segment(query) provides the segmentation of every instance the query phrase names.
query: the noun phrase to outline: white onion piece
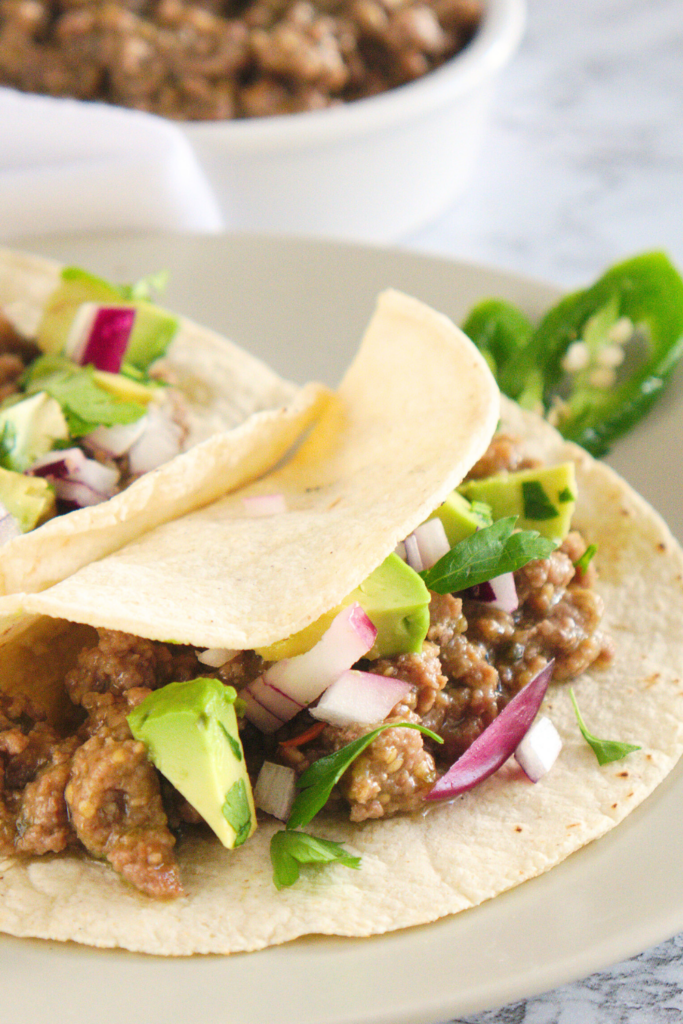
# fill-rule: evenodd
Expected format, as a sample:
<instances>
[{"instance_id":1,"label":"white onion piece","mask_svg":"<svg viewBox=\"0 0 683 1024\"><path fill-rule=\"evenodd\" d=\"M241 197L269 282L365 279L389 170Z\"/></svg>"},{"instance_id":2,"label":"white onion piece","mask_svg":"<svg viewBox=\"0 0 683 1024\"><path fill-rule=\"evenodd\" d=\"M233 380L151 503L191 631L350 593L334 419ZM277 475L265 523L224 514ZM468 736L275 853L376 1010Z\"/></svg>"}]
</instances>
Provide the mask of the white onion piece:
<instances>
[{"instance_id":1,"label":"white onion piece","mask_svg":"<svg viewBox=\"0 0 683 1024\"><path fill-rule=\"evenodd\" d=\"M159 409L154 407L149 409L145 418L145 427L140 437L129 450L129 467L132 474L137 475L146 473L169 461L181 451L182 443L182 428Z\"/></svg>"},{"instance_id":2,"label":"white onion piece","mask_svg":"<svg viewBox=\"0 0 683 1024\"><path fill-rule=\"evenodd\" d=\"M21 530L15 518L4 505L0 501L0 547L8 543L12 540L21 535Z\"/></svg>"},{"instance_id":3,"label":"white onion piece","mask_svg":"<svg viewBox=\"0 0 683 1024\"><path fill-rule=\"evenodd\" d=\"M289 817L296 793L296 775L292 768L266 761L260 770L253 792L254 800L257 807L282 821L286 821Z\"/></svg>"},{"instance_id":4,"label":"white onion piece","mask_svg":"<svg viewBox=\"0 0 683 1024\"><path fill-rule=\"evenodd\" d=\"M323 693L340 675L370 650L376 640L377 630L359 604L354 603L339 612L319 641L308 652L274 663L260 676L241 691L240 696L246 700L246 715L252 723L265 732L273 732Z\"/></svg>"},{"instance_id":5,"label":"white onion piece","mask_svg":"<svg viewBox=\"0 0 683 1024\"><path fill-rule=\"evenodd\" d=\"M117 458L125 454L141 436L146 426L146 417L142 416L135 422L128 424L118 424L110 427L100 426L83 438L84 443L92 450L111 458Z\"/></svg>"},{"instance_id":6,"label":"white onion piece","mask_svg":"<svg viewBox=\"0 0 683 1024\"><path fill-rule=\"evenodd\" d=\"M336 679L328 689L324 692L316 706L309 709L311 716L336 726L345 726L353 724L371 724L384 721L391 711L411 690L411 684L403 680L371 673L350 669Z\"/></svg>"},{"instance_id":7,"label":"white onion piece","mask_svg":"<svg viewBox=\"0 0 683 1024\"><path fill-rule=\"evenodd\" d=\"M274 494L252 495L243 498L243 503L247 512L253 516L268 516L283 513L287 511L287 506L285 496L280 493L272 493Z\"/></svg>"},{"instance_id":8,"label":"white onion piece","mask_svg":"<svg viewBox=\"0 0 683 1024\"><path fill-rule=\"evenodd\" d=\"M213 648L198 652L196 656L198 661L207 666L215 668L219 668L236 657L239 651L231 649Z\"/></svg>"},{"instance_id":9,"label":"white onion piece","mask_svg":"<svg viewBox=\"0 0 683 1024\"><path fill-rule=\"evenodd\" d=\"M557 730L549 718L542 716L535 720L516 749L514 755L517 761L531 781L536 783L552 768L562 748L562 740Z\"/></svg>"},{"instance_id":10,"label":"white onion piece","mask_svg":"<svg viewBox=\"0 0 683 1024\"><path fill-rule=\"evenodd\" d=\"M400 541L395 548L394 553L404 561L407 561L405 543L402 541Z\"/></svg>"}]
</instances>

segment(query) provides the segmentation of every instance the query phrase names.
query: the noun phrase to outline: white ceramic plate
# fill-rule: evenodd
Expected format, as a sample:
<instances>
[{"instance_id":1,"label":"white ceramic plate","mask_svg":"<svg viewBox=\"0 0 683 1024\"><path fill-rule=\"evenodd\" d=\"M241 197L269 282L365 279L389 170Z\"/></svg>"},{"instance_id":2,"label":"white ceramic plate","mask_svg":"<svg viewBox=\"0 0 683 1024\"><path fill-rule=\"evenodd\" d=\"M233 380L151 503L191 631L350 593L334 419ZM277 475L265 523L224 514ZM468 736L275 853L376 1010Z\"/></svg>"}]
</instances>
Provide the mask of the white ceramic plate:
<instances>
[{"instance_id":1,"label":"white ceramic plate","mask_svg":"<svg viewBox=\"0 0 683 1024\"><path fill-rule=\"evenodd\" d=\"M431 925L366 940L311 938L255 954L170 960L35 941L0 938L2 1021L49 1024L187 1024L430 1024L527 997L617 962L683 929L683 833L678 824L683 791L683 774L679 769L619 827L549 872L475 909ZM299 381L316 376L334 384L352 355L378 290L389 285L407 290L459 320L474 300L489 295L507 296L537 315L556 293L537 282L468 265L396 251L330 243L229 236L214 238L80 238L34 242L30 248L125 281L165 266L172 272L167 304L226 333L270 361L280 371ZM668 517L679 537L683 536L683 519L676 487L681 468L683 382L680 376L656 412L609 459Z\"/></svg>"}]
</instances>

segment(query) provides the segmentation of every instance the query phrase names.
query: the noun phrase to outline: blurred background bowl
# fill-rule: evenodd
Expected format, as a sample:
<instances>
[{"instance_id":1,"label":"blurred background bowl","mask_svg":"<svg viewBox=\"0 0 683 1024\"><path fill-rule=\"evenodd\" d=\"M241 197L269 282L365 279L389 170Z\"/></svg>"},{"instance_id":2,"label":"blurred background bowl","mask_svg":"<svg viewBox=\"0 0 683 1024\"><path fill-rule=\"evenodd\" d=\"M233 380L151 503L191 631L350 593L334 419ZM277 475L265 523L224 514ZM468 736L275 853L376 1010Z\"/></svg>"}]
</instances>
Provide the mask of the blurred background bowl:
<instances>
[{"instance_id":1,"label":"blurred background bowl","mask_svg":"<svg viewBox=\"0 0 683 1024\"><path fill-rule=\"evenodd\" d=\"M215 192L229 228L273 231L381 242L392 241L437 217L461 192L474 170L496 81L519 45L525 20L525 0L487 0L483 23L468 46L440 68L415 81L376 96L326 110L238 121L185 123L181 124Z\"/></svg>"}]
</instances>

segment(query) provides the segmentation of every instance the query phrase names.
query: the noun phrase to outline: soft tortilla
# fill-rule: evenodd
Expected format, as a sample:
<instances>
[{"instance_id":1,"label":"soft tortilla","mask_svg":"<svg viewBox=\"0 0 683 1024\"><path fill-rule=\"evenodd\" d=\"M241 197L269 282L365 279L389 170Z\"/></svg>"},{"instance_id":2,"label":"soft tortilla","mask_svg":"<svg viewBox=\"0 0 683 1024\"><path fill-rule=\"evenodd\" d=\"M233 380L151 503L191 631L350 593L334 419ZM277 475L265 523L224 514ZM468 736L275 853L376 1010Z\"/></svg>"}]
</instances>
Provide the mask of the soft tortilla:
<instances>
[{"instance_id":1,"label":"soft tortilla","mask_svg":"<svg viewBox=\"0 0 683 1024\"><path fill-rule=\"evenodd\" d=\"M640 744L643 750L601 769L577 730L565 685L553 687L544 707L563 736L564 750L552 771L535 787L509 767L451 804L432 808L426 815L353 825L322 814L309 827L315 834L346 843L348 851L363 856L359 872L337 866L306 870L295 887L277 892L272 883L267 845L277 824L265 821L245 846L229 854L209 837L182 841L178 853L188 896L170 903L154 903L121 883L108 867L74 855L6 864L0 884L0 927L11 934L68 940L167 955L254 950L312 933L367 936L426 922L469 908L553 867L586 843L608 831L645 798L673 767L683 747L683 626L679 612L683 587L683 554L656 513L616 475L575 446L564 443L550 427L506 402L503 413L504 427L526 439L532 452L551 462L575 460L579 489L576 523L599 548L597 558L607 610L604 623L618 644L616 662L607 670L592 671L573 684L581 709L595 734ZM398 500L395 521L373 520L377 562L390 547L397 530L423 513L407 516ZM335 573L346 569L341 521L332 530L340 546L328 546ZM90 588L97 583L88 570L74 578ZM319 604L309 595L307 608L312 618ZM38 617L32 628L50 628ZM30 606L49 595L26 598ZM296 572L308 572L309 566L300 561ZM405 467L394 467L402 484ZM13 642L0 653L17 651ZM328 581L328 597L338 590ZM120 555L101 564L118 564Z\"/></svg>"},{"instance_id":2,"label":"soft tortilla","mask_svg":"<svg viewBox=\"0 0 683 1024\"><path fill-rule=\"evenodd\" d=\"M310 384L302 390L281 378L259 360L208 329L180 317L180 328L164 360L185 400L189 426L188 451L145 476L107 502L61 516L3 546L0 567L0 594L41 590L62 579L94 559L106 555L159 524L217 499L221 495L256 478L276 464L322 409L327 393L323 386ZM59 283L60 264L30 255L0 248L0 307L6 310L15 324L30 336L36 329L45 300Z\"/></svg>"}]
</instances>

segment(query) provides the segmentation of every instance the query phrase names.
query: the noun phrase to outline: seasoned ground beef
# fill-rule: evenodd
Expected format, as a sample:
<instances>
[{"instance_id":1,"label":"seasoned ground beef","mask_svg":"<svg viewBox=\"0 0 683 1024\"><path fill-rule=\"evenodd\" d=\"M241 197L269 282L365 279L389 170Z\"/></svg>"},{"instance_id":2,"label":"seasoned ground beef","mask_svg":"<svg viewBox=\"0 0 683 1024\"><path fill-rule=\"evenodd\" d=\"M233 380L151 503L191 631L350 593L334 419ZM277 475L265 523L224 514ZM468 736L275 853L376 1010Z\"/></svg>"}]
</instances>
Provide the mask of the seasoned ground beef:
<instances>
[{"instance_id":1,"label":"seasoned ground beef","mask_svg":"<svg viewBox=\"0 0 683 1024\"><path fill-rule=\"evenodd\" d=\"M0 695L0 852L31 855L59 852L74 845L107 860L129 882L152 897L172 897L183 893L174 850L177 834L202 822L198 814L148 760L144 745L132 739L127 714L154 690L169 683L211 674L239 691L262 673L267 664L253 651L240 652L219 669L211 671L199 662L193 648L158 642L100 628L96 644L81 650L74 668L66 674L64 684L76 715L69 735L56 734L39 709L25 700ZM552 658L557 682L574 678L590 666L607 664L613 655L612 642L601 633L602 600L594 589L596 569L577 570L575 564L587 548L581 534L571 531L562 545L546 558L533 561L514 573L519 607L511 614L461 595L431 595L428 636L418 652L358 663L360 668L407 681L411 690L391 711L383 724L420 723L444 738L441 746L415 729L385 728L343 774L331 798L356 822L418 810L437 777L459 757L512 699ZM340 727L318 722L305 710L275 734L267 736L245 720L241 732L249 774L255 778L265 758L289 765L298 773L369 732L377 723ZM473 472L520 468L526 464L522 450L512 438L498 436Z\"/></svg>"},{"instance_id":2,"label":"seasoned ground beef","mask_svg":"<svg viewBox=\"0 0 683 1024\"><path fill-rule=\"evenodd\" d=\"M39 349L16 332L12 325L0 310L0 403L13 394L19 391L18 383L19 379L28 365L39 353Z\"/></svg>"},{"instance_id":3,"label":"seasoned ground beef","mask_svg":"<svg viewBox=\"0 0 683 1024\"><path fill-rule=\"evenodd\" d=\"M27 91L90 100L97 99L186 121L261 116L317 109L379 93L424 75L464 47L476 31L482 14L482 0L316 0L79 0L0 0L0 82Z\"/></svg>"}]
</instances>

